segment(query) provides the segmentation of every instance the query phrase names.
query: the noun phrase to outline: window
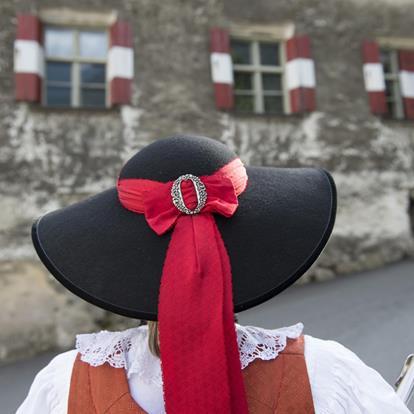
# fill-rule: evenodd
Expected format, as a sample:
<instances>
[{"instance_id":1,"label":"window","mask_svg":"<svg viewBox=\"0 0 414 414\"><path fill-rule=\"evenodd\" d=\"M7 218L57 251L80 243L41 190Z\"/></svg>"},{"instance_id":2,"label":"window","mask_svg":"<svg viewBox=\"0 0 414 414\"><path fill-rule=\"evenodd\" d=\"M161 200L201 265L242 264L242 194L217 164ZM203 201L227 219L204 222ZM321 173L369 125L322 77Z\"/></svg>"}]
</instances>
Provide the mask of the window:
<instances>
[{"instance_id":1,"label":"window","mask_svg":"<svg viewBox=\"0 0 414 414\"><path fill-rule=\"evenodd\" d=\"M381 60L383 67L385 82L386 103L387 103L388 112L393 118L400 119L404 119L404 109L401 91L400 82L398 56L398 50L392 49L383 49L380 51L381 55Z\"/></svg>"},{"instance_id":2,"label":"window","mask_svg":"<svg viewBox=\"0 0 414 414\"><path fill-rule=\"evenodd\" d=\"M281 43L277 42L248 41L239 39L231 39L231 52L233 61L234 81L235 110L240 112L282 114L286 112L286 105L284 89L283 56L283 48Z\"/></svg>"},{"instance_id":3,"label":"window","mask_svg":"<svg viewBox=\"0 0 414 414\"><path fill-rule=\"evenodd\" d=\"M90 30L84 30L71 28L45 27L45 42L46 64L44 88L44 102L45 106L62 107L84 107L101 108L106 106L106 64L108 49L108 36L106 31Z\"/></svg>"}]
</instances>

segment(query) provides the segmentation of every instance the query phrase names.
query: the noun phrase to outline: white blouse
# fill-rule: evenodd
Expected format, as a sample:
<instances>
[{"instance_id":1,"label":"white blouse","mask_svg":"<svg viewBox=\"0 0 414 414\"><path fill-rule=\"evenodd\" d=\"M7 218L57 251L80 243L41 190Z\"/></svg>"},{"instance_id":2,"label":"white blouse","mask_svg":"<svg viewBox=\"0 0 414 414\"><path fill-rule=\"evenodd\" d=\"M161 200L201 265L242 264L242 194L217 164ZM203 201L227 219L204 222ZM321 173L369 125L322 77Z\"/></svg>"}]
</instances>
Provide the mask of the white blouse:
<instances>
[{"instance_id":1,"label":"white blouse","mask_svg":"<svg viewBox=\"0 0 414 414\"><path fill-rule=\"evenodd\" d=\"M149 414L165 414L162 393L162 379L159 359L150 354L147 344L148 327L143 326L119 332L102 331L98 333L77 335L76 349L58 355L44 368L36 376L27 397L15 414L66 414L72 369L76 354L80 351L82 360L94 366L98 366L108 362L111 366L126 369L131 394L135 401ZM305 334L305 357L316 414L392 414L410 414L409 410L379 373L366 365L352 352L336 342L321 340ZM267 360L276 358L286 345L287 338L296 338L302 334L303 324L298 324L291 327L271 330L249 326L236 325L242 369L257 358Z\"/></svg>"}]
</instances>

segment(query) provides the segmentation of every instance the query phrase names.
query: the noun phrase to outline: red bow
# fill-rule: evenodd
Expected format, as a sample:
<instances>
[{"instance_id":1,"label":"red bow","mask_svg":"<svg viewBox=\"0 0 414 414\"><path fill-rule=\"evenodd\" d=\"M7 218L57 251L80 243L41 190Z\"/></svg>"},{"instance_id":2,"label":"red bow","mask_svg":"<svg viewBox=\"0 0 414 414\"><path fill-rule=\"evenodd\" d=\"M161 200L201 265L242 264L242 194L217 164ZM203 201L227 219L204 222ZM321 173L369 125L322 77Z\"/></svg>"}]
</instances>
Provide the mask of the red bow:
<instances>
[{"instance_id":1,"label":"red bow","mask_svg":"<svg viewBox=\"0 0 414 414\"><path fill-rule=\"evenodd\" d=\"M212 175L200 177L208 197L199 214L185 214L174 205L171 193L173 182L164 183L140 179L119 179L117 184L119 200L125 208L138 213L144 213L149 226L159 235L174 227L164 264L159 295L158 315L165 405L168 414L212 414L247 414L248 410L241 371L233 311L231 267L227 252L212 213L230 217L234 214L238 206L237 196L243 192L247 183L246 171L241 161L236 158ZM193 211L200 202L195 189L195 183L185 179L180 185L184 206Z\"/></svg>"}]
</instances>

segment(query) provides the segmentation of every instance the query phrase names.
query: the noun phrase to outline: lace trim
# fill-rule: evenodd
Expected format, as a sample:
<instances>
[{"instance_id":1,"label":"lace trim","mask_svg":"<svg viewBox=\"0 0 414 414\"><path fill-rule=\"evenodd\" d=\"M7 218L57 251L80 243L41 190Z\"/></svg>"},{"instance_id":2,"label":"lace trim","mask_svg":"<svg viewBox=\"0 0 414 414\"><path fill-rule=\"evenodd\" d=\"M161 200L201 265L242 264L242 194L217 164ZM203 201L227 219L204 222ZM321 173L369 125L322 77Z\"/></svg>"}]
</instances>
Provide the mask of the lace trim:
<instances>
[{"instance_id":1,"label":"lace trim","mask_svg":"<svg viewBox=\"0 0 414 414\"><path fill-rule=\"evenodd\" d=\"M242 370L246 367L253 361L258 358L262 360L270 360L275 358L286 348L287 338L296 339L303 333L303 324L299 323L290 327L289 327L270 330L252 326L237 326L237 334Z\"/></svg>"},{"instance_id":2,"label":"lace trim","mask_svg":"<svg viewBox=\"0 0 414 414\"><path fill-rule=\"evenodd\" d=\"M135 373L146 383L154 383L157 385L162 385L162 377L159 359L150 352L147 345L147 337L148 333L147 326L142 326L133 328L118 332L102 331L97 333L76 335L76 348L81 355L81 360L94 367L102 365L106 363L115 368L122 368L126 369L128 378Z\"/></svg>"},{"instance_id":3,"label":"lace trim","mask_svg":"<svg viewBox=\"0 0 414 414\"><path fill-rule=\"evenodd\" d=\"M101 331L97 333L77 335L76 348L81 355L81 360L93 366L99 366L107 363L113 367L126 369L128 378L135 373L139 376L140 380L146 383L162 386L162 379L160 363L159 359L152 355L147 346L147 326L142 326L118 332ZM243 369L256 359L269 360L276 358L286 347L287 338L295 339L301 335L303 330L303 324L299 323L290 327L271 330L252 326L243 326L236 324L237 336L239 348L241 365Z\"/></svg>"}]
</instances>

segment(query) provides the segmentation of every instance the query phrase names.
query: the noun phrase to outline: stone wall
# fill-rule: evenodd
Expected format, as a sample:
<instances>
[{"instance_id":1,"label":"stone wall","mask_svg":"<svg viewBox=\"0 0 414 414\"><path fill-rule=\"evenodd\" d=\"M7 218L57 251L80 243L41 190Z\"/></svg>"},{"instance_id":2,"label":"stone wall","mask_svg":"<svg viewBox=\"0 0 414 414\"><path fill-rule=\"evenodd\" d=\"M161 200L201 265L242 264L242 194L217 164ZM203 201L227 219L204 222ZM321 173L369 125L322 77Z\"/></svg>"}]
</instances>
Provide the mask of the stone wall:
<instances>
[{"instance_id":1,"label":"stone wall","mask_svg":"<svg viewBox=\"0 0 414 414\"><path fill-rule=\"evenodd\" d=\"M338 185L338 216L333 236L317 264L310 269L305 279L324 279L339 274L376 267L413 253L412 224L409 208L414 192L413 154L414 128L411 122L385 121L371 115L363 85L360 47L362 39L378 37L414 37L412 9L414 0L330 0L258 0L254 2L243 0L170 1L162 3L149 0L53 0L3 0L0 5L0 302L3 306L0 315L0 361L56 346L63 347L73 346L73 333L135 322L122 320L83 303L54 282L37 262L30 241L30 224L36 217L113 185L123 163L132 153L158 138L178 133L191 133L214 137L233 147L247 164L284 166L315 165L331 170ZM13 44L17 11L38 12L44 8L68 7L78 10L115 10L134 24L135 72L133 105L107 110L54 110L14 101L13 80ZM214 25L245 24L280 24L285 22L294 22L296 32L310 34L317 75L317 111L306 116L244 116L216 111L210 78L208 32Z\"/></svg>"}]
</instances>

